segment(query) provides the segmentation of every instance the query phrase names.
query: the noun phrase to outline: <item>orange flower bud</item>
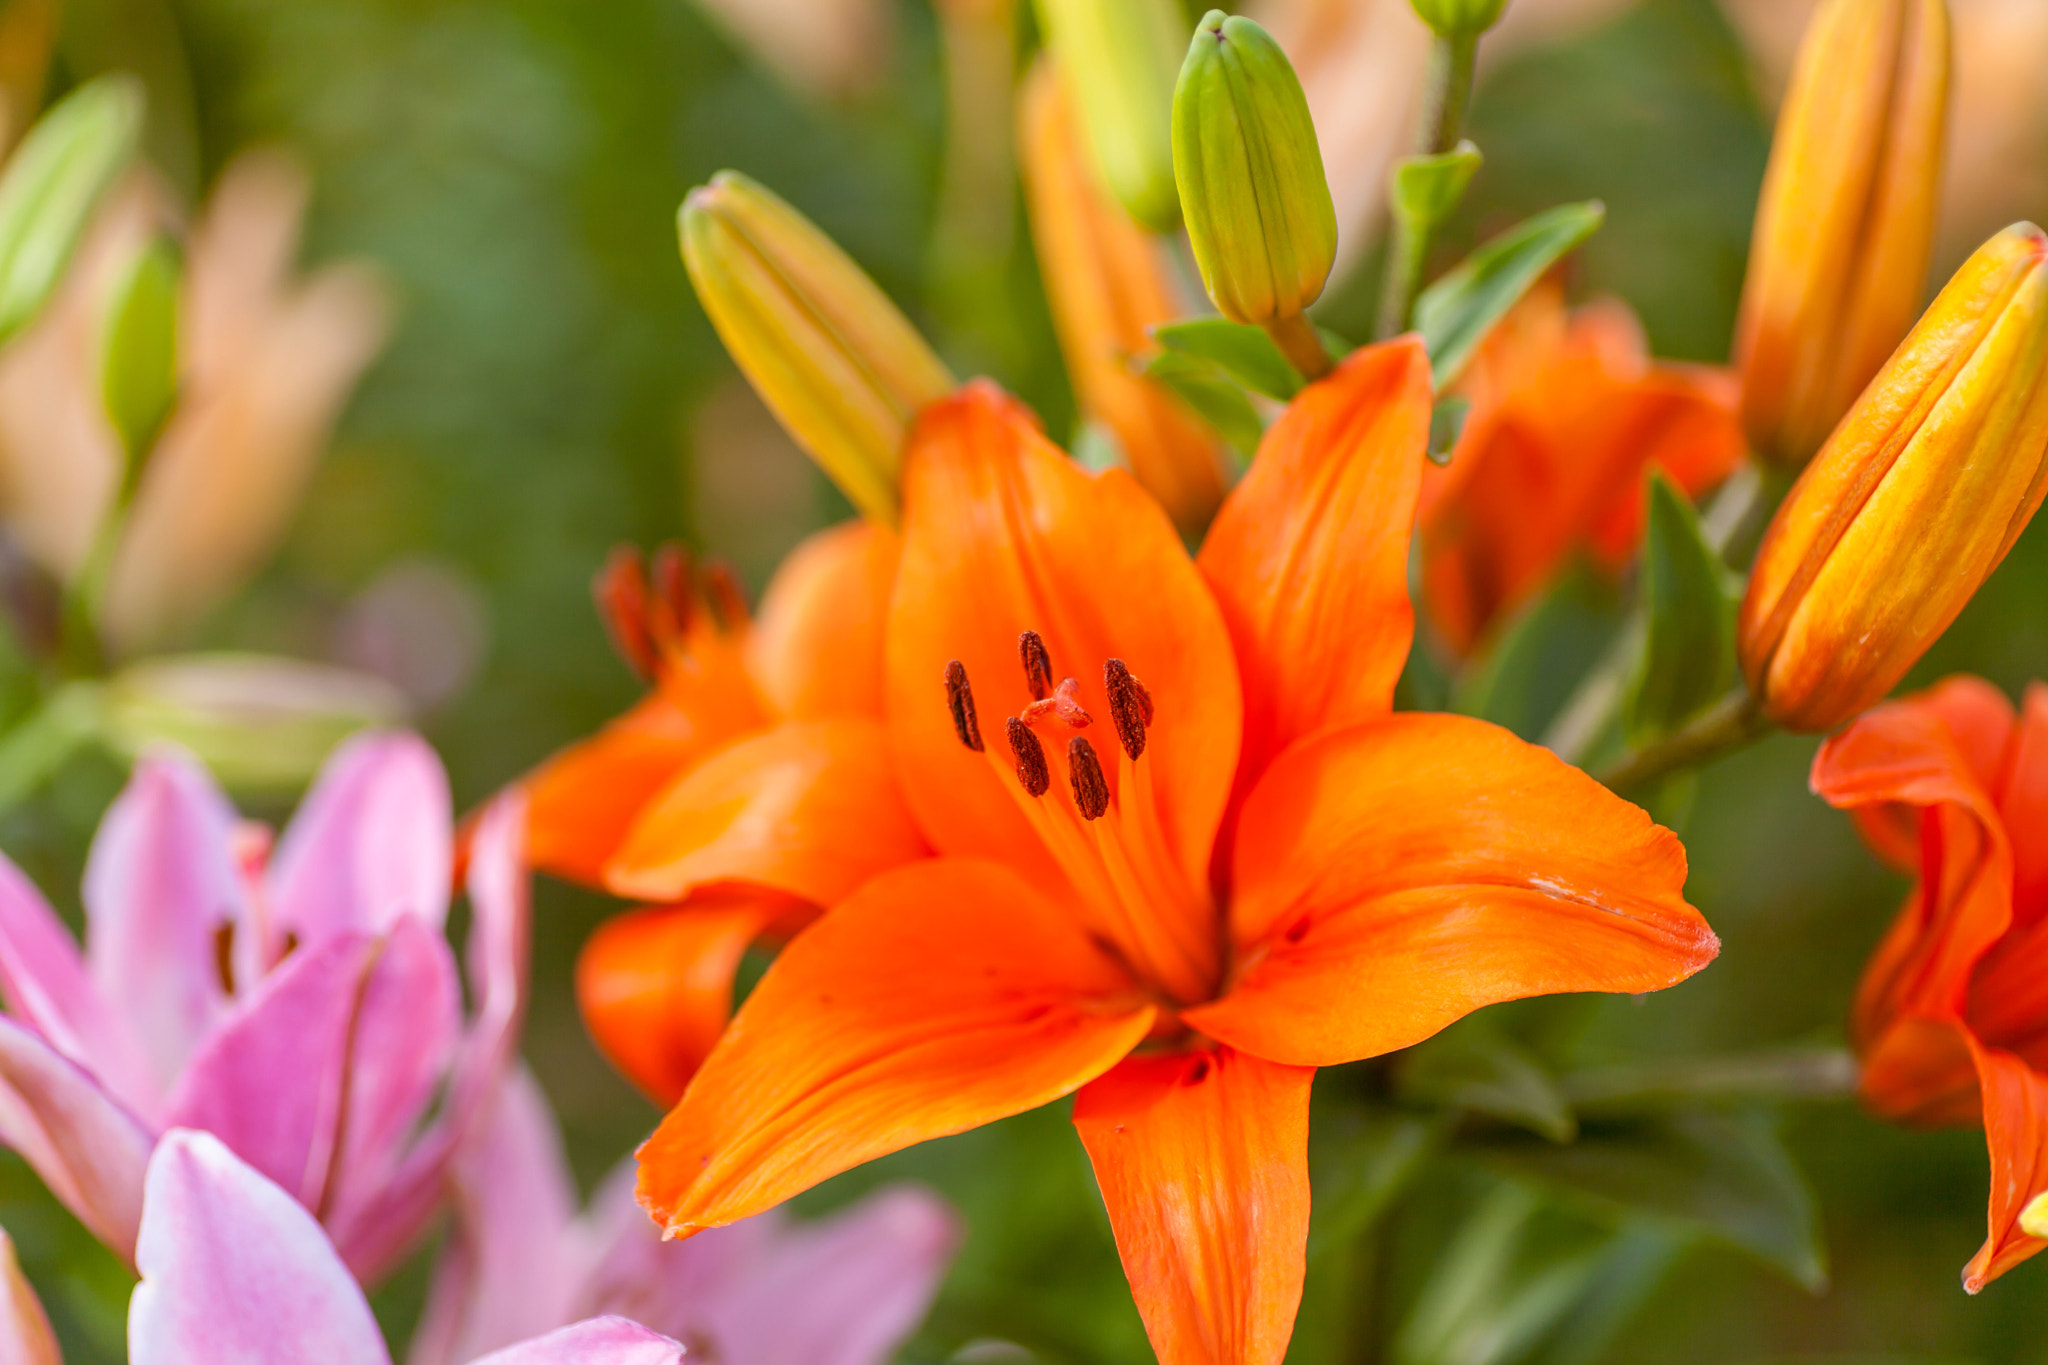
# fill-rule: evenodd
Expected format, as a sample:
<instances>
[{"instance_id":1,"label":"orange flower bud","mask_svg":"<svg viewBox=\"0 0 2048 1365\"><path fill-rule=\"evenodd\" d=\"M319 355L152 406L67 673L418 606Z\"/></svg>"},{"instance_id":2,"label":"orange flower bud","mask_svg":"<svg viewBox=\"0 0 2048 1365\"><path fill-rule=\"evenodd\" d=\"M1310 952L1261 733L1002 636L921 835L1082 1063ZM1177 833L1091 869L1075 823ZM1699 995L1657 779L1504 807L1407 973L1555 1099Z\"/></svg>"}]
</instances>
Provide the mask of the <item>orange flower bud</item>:
<instances>
[{"instance_id":1,"label":"orange flower bud","mask_svg":"<svg viewBox=\"0 0 2048 1365\"><path fill-rule=\"evenodd\" d=\"M2048 233L2021 223L1993 237L1965 263L1841 423L1780 508L1758 553L1740 616L1739 651L1751 687L1769 717L1794 730L1825 731L1881 699L1947 627L2010 548L2042 500L2048 436Z\"/></svg>"},{"instance_id":2,"label":"orange flower bud","mask_svg":"<svg viewBox=\"0 0 2048 1365\"><path fill-rule=\"evenodd\" d=\"M1745 427L1759 455L1794 470L1810 459L1910 327L1922 295L1931 248L1948 99L1951 38L1945 0L1826 0L1807 31L1778 122L1754 231L1737 337Z\"/></svg>"},{"instance_id":3,"label":"orange flower bud","mask_svg":"<svg viewBox=\"0 0 2048 1365\"><path fill-rule=\"evenodd\" d=\"M1148 329L1179 317L1162 247L1111 201L1087 160L1062 72L1043 64L1029 79L1022 96L1021 155L1033 233L1062 349L1080 407L1114 433L1134 476L1185 530L1205 527L1225 490L1213 438L1163 387L1133 371L1131 360L1152 347Z\"/></svg>"}]
</instances>

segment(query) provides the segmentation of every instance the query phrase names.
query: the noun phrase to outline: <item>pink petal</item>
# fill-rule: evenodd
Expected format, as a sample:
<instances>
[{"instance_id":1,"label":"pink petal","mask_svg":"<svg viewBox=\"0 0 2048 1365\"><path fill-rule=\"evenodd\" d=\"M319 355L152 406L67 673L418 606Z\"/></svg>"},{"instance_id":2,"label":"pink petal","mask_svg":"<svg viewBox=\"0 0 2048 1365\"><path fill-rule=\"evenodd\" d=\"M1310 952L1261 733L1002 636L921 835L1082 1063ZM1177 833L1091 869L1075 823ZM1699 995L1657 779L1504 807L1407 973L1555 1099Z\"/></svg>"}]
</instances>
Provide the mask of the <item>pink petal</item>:
<instances>
[{"instance_id":1,"label":"pink petal","mask_svg":"<svg viewBox=\"0 0 2048 1365\"><path fill-rule=\"evenodd\" d=\"M146 1201L136 1260L142 1279L130 1301L130 1365L273 1365L316 1361L323 1365L389 1365L389 1357L367 1302L312 1216L289 1195L238 1159L211 1134L179 1130L166 1135L148 1169Z\"/></svg>"},{"instance_id":2,"label":"pink petal","mask_svg":"<svg viewBox=\"0 0 2048 1365\"><path fill-rule=\"evenodd\" d=\"M620 1317L596 1318L481 1358L473 1365L675 1365L685 1359L681 1344Z\"/></svg>"},{"instance_id":3,"label":"pink petal","mask_svg":"<svg viewBox=\"0 0 2048 1365\"><path fill-rule=\"evenodd\" d=\"M331 757L280 841L270 872L271 907L280 931L295 933L303 943L348 930L383 932L402 916L416 916L437 931L445 921L452 875L452 805L445 772L431 748L419 736L402 732L367 732L344 742Z\"/></svg>"},{"instance_id":4,"label":"pink petal","mask_svg":"<svg viewBox=\"0 0 2048 1365\"><path fill-rule=\"evenodd\" d=\"M100 1240L125 1259L132 1257L142 1200L144 1174L152 1143L151 1136L137 1120L85 1072L11 1020L0 1018L0 1142L20 1153L53 1192Z\"/></svg>"},{"instance_id":5,"label":"pink petal","mask_svg":"<svg viewBox=\"0 0 2048 1365\"><path fill-rule=\"evenodd\" d=\"M530 948L529 878L524 862L524 798L514 791L494 799L478 818L472 840L467 885L473 921L465 957L476 1013L458 1068L454 1105L459 1123L467 1115L480 1114L513 1058L525 1010Z\"/></svg>"},{"instance_id":6,"label":"pink petal","mask_svg":"<svg viewBox=\"0 0 2048 1365\"><path fill-rule=\"evenodd\" d=\"M63 1365L55 1338L37 1297L20 1269L11 1239L0 1229L0 1360L12 1365Z\"/></svg>"},{"instance_id":7,"label":"pink petal","mask_svg":"<svg viewBox=\"0 0 2048 1365\"><path fill-rule=\"evenodd\" d=\"M221 976L219 931L243 917L244 895L232 848L237 814L208 774L185 755L167 749L145 756L99 826L83 880L87 962L101 997L118 1010L148 1066L155 1088L150 1096L127 1094L129 1101L145 1107L166 1090L202 1036L226 1011L227 991Z\"/></svg>"},{"instance_id":8,"label":"pink petal","mask_svg":"<svg viewBox=\"0 0 2048 1365\"><path fill-rule=\"evenodd\" d=\"M522 1069L511 1073L498 1093L490 1118L453 1173L455 1223L438 1263L426 1311L409 1356L410 1365L458 1365L484 1352L569 1323L573 1283L571 1239L577 1201L554 1118L532 1077Z\"/></svg>"},{"instance_id":9,"label":"pink petal","mask_svg":"<svg viewBox=\"0 0 2048 1365\"><path fill-rule=\"evenodd\" d=\"M31 881L11 862L0 855L0 991L10 1011L60 1053L96 1075L113 1090L133 1099L135 1090L149 1096L153 1089L124 1029L93 986L75 940Z\"/></svg>"}]
</instances>

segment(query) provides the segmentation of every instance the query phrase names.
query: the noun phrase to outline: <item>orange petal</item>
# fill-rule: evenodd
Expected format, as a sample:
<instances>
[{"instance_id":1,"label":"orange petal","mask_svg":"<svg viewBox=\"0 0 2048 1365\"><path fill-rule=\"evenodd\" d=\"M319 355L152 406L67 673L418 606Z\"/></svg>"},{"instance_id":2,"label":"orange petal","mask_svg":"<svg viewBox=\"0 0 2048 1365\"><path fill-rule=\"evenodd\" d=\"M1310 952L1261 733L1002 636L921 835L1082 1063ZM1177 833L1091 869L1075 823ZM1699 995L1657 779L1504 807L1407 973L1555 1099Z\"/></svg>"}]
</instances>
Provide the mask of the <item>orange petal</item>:
<instances>
[{"instance_id":1,"label":"orange petal","mask_svg":"<svg viewBox=\"0 0 2048 1365\"><path fill-rule=\"evenodd\" d=\"M747 946L785 908L771 895L740 889L701 894L683 905L638 908L607 920L587 940L576 963L575 986L584 1022L601 1051L628 1079L660 1106L672 1105L713 1047L730 1016L734 976Z\"/></svg>"},{"instance_id":2,"label":"orange petal","mask_svg":"<svg viewBox=\"0 0 2048 1365\"><path fill-rule=\"evenodd\" d=\"M1173 1365L1279 1365L1286 1352L1303 1286L1310 1199L1307 1164L1308 1101L1313 1068L1279 1065L1223 1048L1192 1053L1131 1058L1080 1091L1073 1115L1103 1195L1124 1267L1157 1358Z\"/></svg>"},{"instance_id":3,"label":"orange petal","mask_svg":"<svg viewBox=\"0 0 2048 1365\"><path fill-rule=\"evenodd\" d=\"M1357 351L1330 377L1304 390L1268 432L1250 472L1226 501L1202 547L1199 562L1229 625L1244 686L1245 736L1239 783L1245 788L1286 745L1320 729L1384 716L1410 645L1414 620L1407 587L1408 546L1431 411L1430 364L1420 339L1411 337Z\"/></svg>"},{"instance_id":4,"label":"orange petal","mask_svg":"<svg viewBox=\"0 0 2048 1365\"><path fill-rule=\"evenodd\" d=\"M1280 756L1247 800L1237 834L1232 926L1238 971L1227 996L1184 1015L1192 1027L1272 1061L1319 1066L1373 1056L1415 1043L1482 1005L1533 995L1584 991L1641 992L1671 985L1703 967L1719 950L1715 935L1682 897L1686 858L1676 837L1584 774L1501 728L1470 718L1404 713L1308 741Z\"/></svg>"},{"instance_id":5,"label":"orange petal","mask_svg":"<svg viewBox=\"0 0 2048 1365\"><path fill-rule=\"evenodd\" d=\"M616 895L671 902L706 884L743 880L826 905L837 902L866 879L889 867L922 857L928 852L901 797L880 721L844 717L785 723L737 741L688 769L644 807L605 869L605 885Z\"/></svg>"},{"instance_id":6,"label":"orange petal","mask_svg":"<svg viewBox=\"0 0 2048 1365\"><path fill-rule=\"evenodd\" d=\"M784 560L765 591L748 646L750 665L764 697L781 716L802 719L849 715L878 717L882 714L883 634L900 543L895 534L868 521L853 521L818 532L799 544Z\"/></svg>"},{"instance_id":7,"label":"orange petal","mask_svg":"<svg viewBox=\"0 0 2048 1365\"><path fill-rule=\"evenodd\" d=\"M1901 699L1900 704L1915 706L1931 714L1947 727L1969 769L1987 791L1998 788L2015 715L2003 692L1983 679L1965 674L1942 680L1926 691ZM1921 816L1918 808L1903 804L1874 803L1855 807L1851 813L1860 834L1875 854L1900 871L1919 869Z\"/></svg>"},{"instance_id":8,"label":"orange petal","mask_svg":"<svg viewBox=\"0 0 2048 1365\"><path fill-rule=\"evenodd\" d=\"M1032 699L1018 657L1018 634L1036 629L1050 650L1054 679L1076 678L1079 703L1109 731L1103 664L1119 657L1149 690L1156 710L1144 760L1154 766L1160 819L1175 862L1195 884L1206 885L1208 859L1237 762L1242 717L1237 671L1221 616L1167 518L1125 471L1088 475L1042 437L1027 410L984 381L925 410L906 457L904 548L888 632L889 721L908 800L931 841L942 851L1008 860L1053 887L1052 865L992 765L961 745L949 716L944 680L949 660L964 663L987 745L1001 748L1003 717L1019 715ZM1113 753L1114 737L1101 733L1101 752Z\"/></svg>"},{"instance_id":9,"label":"orange petal","mask_svg":"<svg viewBox=\"0 0 2048 1365\"><path fill-rule=\"evenodd\" d=\"M754 990L676 1108L640 1150L639 1199L673 1236L747 1217L866 1160L1048 1103L1107 1071L1149 1032L1157 1010L1135 992L1126 973L1075 927L1067 913L1001 866L942 858L911 865L871 881L790 943Z\"/></svg>"},{"instance_id":10,"label":"orange petal","mask_svg":"<svg viewBox=\"0 0 2048 1365\"><path fill-rule=\"evenodd\" d=\"M1660 470L1693 499L1720 485L1741 462L1747 449L1737 418L1737 392L1728 372L1698 367L1659 367L1630 389L1618 405L1615 420L1625 433L1621 442L1634 452L1635 470L1610 492L1604 507L1596 508L1586 534L1596 559L1611 572L1621 571L1642 541L1646 520L1646 480L1649 469Z\"/></svg>"},{"instance_id":11,"label":"orange petal","mask_svg":"<svg viewBox=\"0 0 2048 1365\"><path fill-rule=\"evenodd\" d=\"M1972 1294L2048 1245L2048 1240L2027 1235L2018 1225L2019 1215L2029 1201L2048 1190L2048 1079L2013 1054L1984 1046L1973 1038L1969 1040L1981 1084L1986 1135L1991 1167L1986 1242L1963 1270L1963 1287Z\"/></svg>"},{"instance_id":12,"label":"orange petal","mask_svg":"<svg viewBox=\"0 0 2048 1365\"><path fill-rule=\"evenodd\" d=\"M2008 831L2027 831L2034 836L2013 841L2016 924L2030 925L2048 917L2048 838L2040 837L2040 831L2048 831L2048 686L2036 681L2029 685L2023 699L2019 718L2003 756L2003 770L1997 782L1998 804Z\"/></svg>"},{"instance_id":13,"label":"orange petal","mask_svg":"<svg viewBox=\"0 0 2048 1365\"><path fill-rule=\"evenodd\" d=\"M1961 1023L1955 1019L1913 1016L1888 1021L1880 1033L1863 1047L1859 1080L1859 1096L1872 1111L1897 1122L1930 1126L1955 1124L1978 1125L1981 1121L1978 1079Z\"/></svg>"}]
</instances>

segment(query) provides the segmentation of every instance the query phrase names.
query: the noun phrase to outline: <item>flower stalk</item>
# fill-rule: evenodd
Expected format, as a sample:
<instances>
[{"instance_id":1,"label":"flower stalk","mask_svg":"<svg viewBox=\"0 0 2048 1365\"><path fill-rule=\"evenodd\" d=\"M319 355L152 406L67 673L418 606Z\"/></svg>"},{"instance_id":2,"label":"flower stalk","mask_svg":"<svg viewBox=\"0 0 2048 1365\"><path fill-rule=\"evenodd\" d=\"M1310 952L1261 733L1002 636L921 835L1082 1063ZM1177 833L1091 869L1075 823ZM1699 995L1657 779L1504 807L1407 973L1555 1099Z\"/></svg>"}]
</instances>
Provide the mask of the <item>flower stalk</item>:
<instances>
[{"instance_id":1,"label":"flower stalk","mask_svg":"<svg viewBox=\"0 0 2048 1365\"><path fill-rule=\"evenodd\" d=\"M1424 92L1417 155L1440 156L1457 146L1469 106L1475 70L1478 38L1477 32L1434 37ZM1382 340L1398 335L1408 327L1435 223L1396 213L1391 218L1388 252L1375 337Z\"/></svg>"}]
</instances>

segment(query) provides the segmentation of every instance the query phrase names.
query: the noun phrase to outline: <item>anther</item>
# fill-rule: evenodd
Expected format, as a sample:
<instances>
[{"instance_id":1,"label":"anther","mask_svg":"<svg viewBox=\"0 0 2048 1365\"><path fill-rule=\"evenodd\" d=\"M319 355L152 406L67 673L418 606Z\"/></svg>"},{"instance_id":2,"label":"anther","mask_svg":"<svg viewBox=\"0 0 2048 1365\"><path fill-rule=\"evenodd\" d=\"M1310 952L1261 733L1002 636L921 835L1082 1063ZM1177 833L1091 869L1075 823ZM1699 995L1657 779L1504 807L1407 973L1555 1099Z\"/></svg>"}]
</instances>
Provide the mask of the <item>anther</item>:
<instances>
[{"instance_id":1,"label":"anther","mask_svg":"<svg viewBox=\"0 0 2048 1365\"><path fill-rule=\"evenodd\" d=\"M1046 699L1053 690L1052 665L1048 651L1038 632L1027 630L1020 634L1018 643L1020 658L1025 674L1028 689L1035 702Z\"/></svg>"},{"instance_id":2,"label":"anther","mask_svg":"<svg viewBox=\"0 0 2048 1365\"><path fill-rule=\"evenodd\" d=\"M1080 704L1078 681L1072 678L1063 679L1051 696L1029 703L1021 712L1024 722L1031 725L1050 716L1075 729L1085 728L1092 723L1092 715Z\"/></svg>"},{"instance_id":3,"label":"anther","mask_svg":"<svg viewBox=\"0 0 2048 1365\"><path fill-rule=\"evenodd\" d=\"M1104 680L1112 721L1125 752L1134 760L1142 754L1146 743L1146 727L1152 722L1153 710L1149 693L1120 659L1111 658L1104 665Z\"/></svg>"},{"instance_id":4,"label":"anther","mask_svg":"<svg viewBox=\"0 0 2048 1365\"><path fill-rule=\"evenodd\" d=\"M658 669L659 653L648 625L649 587L641 553L631 545L616 546L593 581L592 590L602 620L619 655L644 679L652 681Z\"/></svg>"},{"instance_id":5,"label":"anther","mask_svg":"<svg viewBox=\"0 0 2048 1365\"><path fill-rule=\"evenodd\" d=\"M1034 797L1043 796L1050 787L1050 771L1043 748L1036 734L1022 721L1014 716L1006 720L1007 737L1015 759L1018 779L1028 793Z\"/></svg>"},{"instance_id":6,"label":"anther","mask_svg":"<svg viewBox=\"0 0 2048 1365\"><path fill-rule=\"evenodd\" d=\"M975 704L964 665L958 660L951 660L945 668L945 683L948 707L957 737L964 746L974 752L984 752L984 744L979 731Z\"/></svg>"},{"instance_id":7,"label":"anther","mask_svg":"<svg viewBox=\"0 0 2048 1365\"><path fill-rule=\"evenodd\" d=\"M704 566L701 577L704 596L719 624L726 632L735 632L747 626L750 618L745 595L733 570L721 561L713 560Z\"/></svg>"},{"instance_id":8,"label":"anther","mask_svg":"<svg viewBox=\"0 0 2048 1365\"><path fill-rule=\"evenodd\" d=\"M1103 772L1094 750L1086 738L1077 736L1070 741L1068 752L1072 786L1076 803L1083 818L1091 821L1102 817L1108 809L1109 791Z\"/></svg>"},{"instance_id":9,"label":"anther","mask_svg":"<svg viewBox=\"0 0 2048 1365\"><path fill-rule=\"evenodd\" d=\"M696 609L692 587L692 564L687 551L674 542L666 542L657 548L652 559L651 572L654 596L653 609L659 613L665 608L666 615L649 617L656 623L657 638L665 629L678 639L687 628Z\"/></svg>"}]
</instances>

